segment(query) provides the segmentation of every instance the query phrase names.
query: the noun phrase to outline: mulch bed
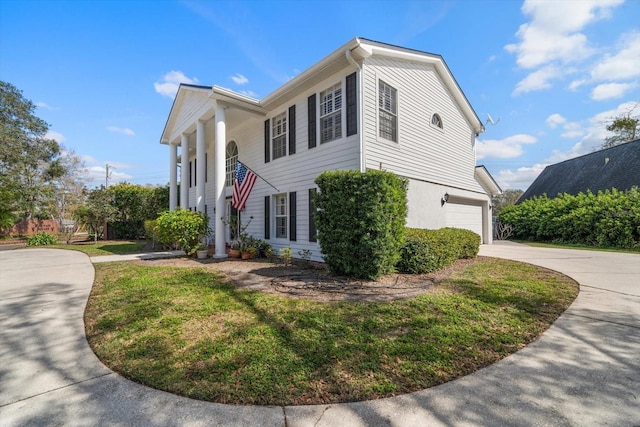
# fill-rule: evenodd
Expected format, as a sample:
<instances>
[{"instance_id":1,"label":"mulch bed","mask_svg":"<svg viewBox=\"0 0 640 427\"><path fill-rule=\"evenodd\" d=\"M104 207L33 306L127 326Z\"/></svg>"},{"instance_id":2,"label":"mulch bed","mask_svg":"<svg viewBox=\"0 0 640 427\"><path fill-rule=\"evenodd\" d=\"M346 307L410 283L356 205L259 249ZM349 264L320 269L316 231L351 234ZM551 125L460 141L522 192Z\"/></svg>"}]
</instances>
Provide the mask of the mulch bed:
<instances>
[{"instance_id":1,"label":"mulch bed","mask_svg":"<svg viewBox=\"0 0 640 427\"><path fill-rule=\"evenodd\" d=\"M405 274L389 274L375 281L361 280L332 275L323 263L296 261L291 265L287 266L262 259L247 260L227 259L214 259L198 260L186 257L182 258L136 261L140 265L151 266L194 267L210 268L222 272L230 282L239 287L287 297L311 299L323 302L351 301L374 302L410 298L420 295L435 292L434 285L453 273L481 260L482 257L459 260L447 268L432 273L419 275Z\"/></svg>"}]
</instances>

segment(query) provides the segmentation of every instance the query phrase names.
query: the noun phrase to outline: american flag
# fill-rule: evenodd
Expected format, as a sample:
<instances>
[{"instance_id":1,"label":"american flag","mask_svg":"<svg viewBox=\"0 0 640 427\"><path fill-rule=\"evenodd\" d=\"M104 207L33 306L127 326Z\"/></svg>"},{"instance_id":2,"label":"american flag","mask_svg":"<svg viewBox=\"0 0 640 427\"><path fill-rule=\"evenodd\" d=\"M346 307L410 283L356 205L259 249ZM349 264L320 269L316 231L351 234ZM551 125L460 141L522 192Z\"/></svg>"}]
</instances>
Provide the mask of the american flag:
<instances>
[{"instance_id":1,"label":"american flag","mask_svg":"<svg viewBox=\"0 0 640 427\"><path fill-rule=\"evenodd\" d=\"M237 209L240 210L244 209L247 200L258 176L255 174L243 164L238 161L236 165L236 177L234 181L234 185L232 199L232 206Z\"/></svg>"}]
</instances>

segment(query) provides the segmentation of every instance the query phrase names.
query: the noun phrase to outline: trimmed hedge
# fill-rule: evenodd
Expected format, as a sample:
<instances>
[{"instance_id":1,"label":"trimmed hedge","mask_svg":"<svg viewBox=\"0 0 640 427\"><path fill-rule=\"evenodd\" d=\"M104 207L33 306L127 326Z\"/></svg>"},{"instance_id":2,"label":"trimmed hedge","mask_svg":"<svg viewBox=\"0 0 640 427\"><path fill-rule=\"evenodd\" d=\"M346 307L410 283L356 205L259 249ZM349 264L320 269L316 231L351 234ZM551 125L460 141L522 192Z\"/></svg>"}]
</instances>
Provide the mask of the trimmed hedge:
<instances>
[{"instance_id":1,"label":"trimmed hedge","mask_svg":"<svg viewBox=\"0 0 640 427\"><path fill-rule=\"evenodd\" d=\"M407 181L389 172L371 170L364 173L357 171L325 171L315 181L319 188L314 200L317 211L314 216L323 257L332 272L342 275L373 279L395 270L395 265L399 259L399 251L404 241L405 222L407 210Z\"/></svg>"},{"instance_id":2,"label":"trimmed hedge","mask_svg":"<svg viewBox=\"0 0 640 427\"><path fill-rule=\"evenodd\" d=\"M513 226L513 236L517 239L624 248L640 247L640 190L635 187L627 191L609 190L595 194L589 192L576 195L562 194L550 200L546 195L527 200L518 205L508 206L499 215L500 222Z\"/></svg>"},{"instance_id":3,"label":"trimmed hedge","mask_svg":"<svg viewBox=\"0 0 640 427\"><path fill-rule=\"evenodd\" d=\"M449 265L461 258L472 258L478 255L480 240L480 236L472 231L462 229L450 228L431 230L407 228L405 236L405 242L400 252L401 258L397 265L398 270L405 273L420 274L436 271Z\"/></svg>"}]
</instances>

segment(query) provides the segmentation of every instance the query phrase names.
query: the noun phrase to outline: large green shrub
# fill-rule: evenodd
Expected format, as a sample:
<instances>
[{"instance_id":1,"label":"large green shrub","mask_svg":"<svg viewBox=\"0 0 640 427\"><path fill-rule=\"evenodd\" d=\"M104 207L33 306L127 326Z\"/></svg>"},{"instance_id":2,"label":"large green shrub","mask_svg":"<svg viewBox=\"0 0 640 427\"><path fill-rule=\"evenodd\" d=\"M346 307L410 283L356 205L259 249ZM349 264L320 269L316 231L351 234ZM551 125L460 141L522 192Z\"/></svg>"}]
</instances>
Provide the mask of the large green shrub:
<instances>
[{"instance_id":1,"label":"large green shrub","mask_svg":"<svg viewBox=\"0 0 640 427\"><path fill-rule=\"evenodd\" d=\"M472 258L476 256L479 250L480 236L472 231L462 229L450 228L431 230L407 228L405 242L401 249L401 258L397 265L398 270L405 273L420 274L436 271L449 265L461 258Z\"/></svg>"},{"instance_id":2,"label":"large green shrub","mask_svg":"<svg viewBox=\"0 0 640 427\"><path fill-rule=\"evenodd\" d=\"M153 227L150 232L154 233L158 242L166 246L173 247L184 250L188 255L192 255L203 243L204 237L211 232L208 224L209 220L207 216L200 212L180 209L164 212L157 218L154 228L152 223L147 225Z\"/></svg>"},{"instance_id":3,"label":"large green shrub","mask_svg":"<svg viewBox=\"0 0 640 427\"><path fill-rule=\"evenodd\" d=\"M392 271L399 258L399 251L404 241L404 227L407 209L406 205L407 181L391 173L382 171L368 171L364 173L357 171L328 171L321 174L316 180L319 189L314 202L318 210L315 216L319 241L325 261L333 272L337 274L373 279Z\"/></svg>"},{"instance_id":4,"label":"large green shrub","mask_svg":"<svg viewBox=\"0 0 640 427\"><path fill-rule=\"evenodd\" d=\"M631 248L640 246L640 190L636 187L624 192L613 190L601 191L596 194L589 192L576 195L562 194L553 199L543 196L527 200L518 205L506 207L499 215L500 221L513 227L514 237L518 239L580 244L609 247Z\"/></svg>"},{"instance_id":5,"label":"large green shrub","mask_svg":"<svg viewBox=\"0 0 640 427\"><path fill-rule=\"evenodd\" d=\"M114 209L114 215L109 222L109 232L110 238L129 239L136 239L145 238L144 220L153 220L163 211L169 209L169 191L168 186L158 187L150 187L126 183L120 183L104 189L98 189L93 191L103 191L107 193L111 205Z\"/></svg>"}]
</instances>

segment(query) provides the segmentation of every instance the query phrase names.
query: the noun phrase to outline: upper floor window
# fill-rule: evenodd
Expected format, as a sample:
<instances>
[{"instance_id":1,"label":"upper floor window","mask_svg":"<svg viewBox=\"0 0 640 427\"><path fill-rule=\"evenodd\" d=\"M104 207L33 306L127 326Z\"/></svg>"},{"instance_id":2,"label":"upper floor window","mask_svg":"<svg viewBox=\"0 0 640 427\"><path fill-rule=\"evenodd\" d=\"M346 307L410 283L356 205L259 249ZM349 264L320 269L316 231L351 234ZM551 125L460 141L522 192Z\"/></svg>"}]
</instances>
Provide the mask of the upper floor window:
<instances>
[{"instance_id":1,"label":"upper floor window","mask_svg":"<svg viewBox=\"0 0 640 427\"><path fill-rule=\"evenodd\" d=\"M286 156L287 152L287 115L286 111L271 119L272 121L272 157L274 160L281 157Z\"/></svg>"},{"instance_id":2,"label":"upper floor window","mask_svg":"<svg viewBox=\"0 0 640 427\"><path fill-rule=\"evenodd\" d=\"M320 115L321 143L330 141L341 138L342 134L342 89L341 84L338 84L320 93Z\"/></svg>"},{"instance_id":3,"label":"upper floor window","mask_svg":"<svg viewBox=\"0 0 640 427\"><path fill-rule=\"evenodd\" d=\"M436 113L432 115L431 124L441 129L443 129L443 123L441 118L439 114Z\"/></svg>"},{"instance_id":4,"label":"upper floor window","mask_svg":"<svg viewBox=\"0 0 640 427\"><path fill-rule=\"evenodd\" d=\"M226 147L226 158L225 162L226 169L226 173L225 186L232 186L235 178L235 173L236 165L238 158L238 149L237 145L235 141L230 141Z\"/></svg>"},{"instance_id":5,"label":"upper floor window","mask_svg":"<svg viewBox=\"0 0 640 427\"><path fill-rule=\"evenodd\" d=\"M392 141L397 142L397 90L381 80L379 82L379 92L378 96L379 102L379 136Z\"/></svg>"}]
</instances>

